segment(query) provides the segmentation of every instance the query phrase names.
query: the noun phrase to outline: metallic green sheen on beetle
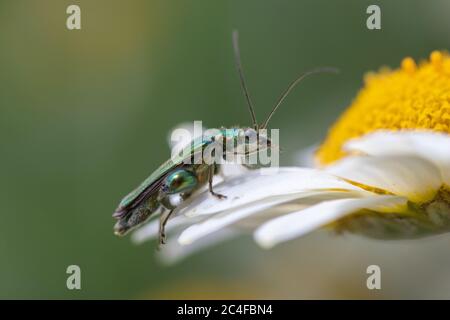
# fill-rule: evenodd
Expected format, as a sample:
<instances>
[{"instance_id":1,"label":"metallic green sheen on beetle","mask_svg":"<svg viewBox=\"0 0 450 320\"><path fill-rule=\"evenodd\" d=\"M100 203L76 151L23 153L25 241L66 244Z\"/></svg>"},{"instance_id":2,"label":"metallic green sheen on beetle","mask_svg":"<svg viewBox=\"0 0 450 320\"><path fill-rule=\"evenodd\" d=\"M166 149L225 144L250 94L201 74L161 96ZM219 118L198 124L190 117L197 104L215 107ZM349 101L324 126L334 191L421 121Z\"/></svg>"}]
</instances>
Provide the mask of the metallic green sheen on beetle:
<instances>
[{"instance_id":1,"label":"metallic green sheen on beetle","mask_svg":"<svg viewBox=\"0 0 450 320\"><path fill-rule=\"evenodd\" d=\"M320 68L305 73L293 81L281 96L267 118L260 126L257 121L252 103L246 85L240 59L237 32L233 32L233 45L236 64L242 87L252 119L253 127L225 129L219 129L219 135L205 135L195 139L177 156L173 157L164 163L157 169L134 190L123 199L112 216L118 220L114 227L115 234L123 235L133 228L142 224L156 212L160 210L160 244L165 243L165 226L177 205L172 202L175 195L182 201L191 196L193 192L204 186L208 183L209 191L212 195L220 199L227 197L213 191L213 177L220 171L220 163L211 163L202 159L199 163L192 161L200 152L203 156L204 149L213 144L219 144L225 158L227 154L226 146L242 142L242 135L249 137L253 144L256 140L256 147L251 148L244 139L244 155L259 151L263 148L272 148L271 140L259 133L259 129L266 129L269 121L277 109L293 88L305 77L320 72L336 72L335 68Z\"/></svg>"},{"instance_id":2,"label":"metallic green sheen on beetle","mask_svg":"<svg viewBox=\"0 0 450 320\"><path fill-rule=\"evenodd\" d=\"M164 243L164 227L167 221L175 207L171 202L172 195L179 195L183 200L190 196L194 191L209 183L209 192L220 199L226 196L215 193L212 186L213 176L220 170L220 164L216 163L209 164L203 161L198 164L189 164L186 157L177 156L164 163L133 191L124 198L120 203L113 216L118 220L114 228L117 235L123 235L132 228L139 225L145 221L155 212L160 209L167 212L165 216L161 213L160 228L160 242ZM258 143L270 146L271 141L259 136L254 128L235 129L223 129L219 130L221 139L217 139L217 135L206 135L191 142L180 154L185 155L189 158L193 158L198 153L203 153L204 149L213 143L219 144L219 147L224 149L224 157L226 154L225 146L238 139L240 134L247 136L258 135Z\"/></svg>"}]
</instances>

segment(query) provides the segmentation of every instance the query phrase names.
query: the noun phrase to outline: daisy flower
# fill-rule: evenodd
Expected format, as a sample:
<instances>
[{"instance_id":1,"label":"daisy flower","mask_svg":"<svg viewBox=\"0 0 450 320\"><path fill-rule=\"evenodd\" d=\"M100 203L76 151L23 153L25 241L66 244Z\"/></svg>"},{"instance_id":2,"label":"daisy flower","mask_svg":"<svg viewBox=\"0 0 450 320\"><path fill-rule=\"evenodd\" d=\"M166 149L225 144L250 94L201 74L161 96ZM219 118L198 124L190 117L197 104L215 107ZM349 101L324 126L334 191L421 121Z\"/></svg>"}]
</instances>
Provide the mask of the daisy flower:
<instances>
[{"instance_id":1,"label":"daisy flower","mask_svg":"<svg viewBox=\"0 0 450 320\"><path fill-rule=\"evenodd\" d=\"M331 128L325 140L316 150L314 160L315 167L288 167L247 170L233 166L225 166L223 177L217 180L214 188L216 192L227 195L227 199L217 199L204 189L178 207L175 217L168 223L169 242L161 253L167 261L173 261L197 250L235 236L243 231L252 231L256 243L265 248L270 248L278 244L304 235L319 228L327 228L338 233L350 232L380 239L411 239L450 231L450 57L444 52L435 51L430 55L430 59L417 65L413 59L405 58L397 70L384 70L366 75L364 86L351 105ZM138 243L155 237L158 233L158 221L150 221L147 225L134 232L133 239Z\"/></svg>"}]
</instances>

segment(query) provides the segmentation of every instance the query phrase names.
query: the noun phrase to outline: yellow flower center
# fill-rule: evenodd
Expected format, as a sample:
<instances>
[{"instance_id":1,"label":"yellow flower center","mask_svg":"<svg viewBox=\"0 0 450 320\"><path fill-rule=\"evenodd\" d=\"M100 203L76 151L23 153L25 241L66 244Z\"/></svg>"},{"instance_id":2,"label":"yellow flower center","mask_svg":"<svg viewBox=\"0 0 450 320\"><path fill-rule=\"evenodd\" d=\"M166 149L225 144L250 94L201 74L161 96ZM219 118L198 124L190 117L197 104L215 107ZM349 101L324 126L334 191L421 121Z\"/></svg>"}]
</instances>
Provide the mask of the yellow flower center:
<instances>
[{"instance_id":1,"label":"yellow flower center","mask_svg":"<svg viewBox=\"0 0 450 320\"><path fill-rule=\"evenodd\" d=\"M413 58L406 58L402 61L400 69L394 70L382 69L379 73L368 73L364 79L365 84L351 105L331 128L328 135L316 154L319 163L325 165L346 156L342 148L347 141L374 131L383 129L388 130L416 129L450 133L450 56L443 52L435 51L431 53L429 61L424 61L417 66Z\"/></svg>"}]
</instances>

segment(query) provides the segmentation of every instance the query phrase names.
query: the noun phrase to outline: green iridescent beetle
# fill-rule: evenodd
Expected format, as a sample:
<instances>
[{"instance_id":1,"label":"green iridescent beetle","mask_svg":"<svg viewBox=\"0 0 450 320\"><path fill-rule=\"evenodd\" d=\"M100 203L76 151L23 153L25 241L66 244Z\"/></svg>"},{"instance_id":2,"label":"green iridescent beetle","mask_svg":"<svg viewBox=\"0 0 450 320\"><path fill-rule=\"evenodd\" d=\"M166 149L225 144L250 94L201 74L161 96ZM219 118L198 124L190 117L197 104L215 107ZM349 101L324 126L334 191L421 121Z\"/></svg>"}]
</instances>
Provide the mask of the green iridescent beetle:
<instances>
[{"instance_id":1,"label":"green iridescent beetle","mask_svg":"<svg viewBox=\"0 0 450 320\"><path fill-rule=\"evenodd\" d=\"M203 162L198 163L186 160L194 158L196 154L201 153L209 146L214 143L220 143L225 147L231 140L232 144L243 135L251 141L257 141L256 149L252 149L246 146L244 150L253 150L245 152L257 152L262 148L271 148L272 144L270 139L260 134L259 130L266 129L269 121L275 112L292 89L305 77L320 72L338 72L333 68L320 68L305 73L293 81L280 97L267 118L262 125L258 124L252 103L247 89L241 64L238 42L238 35L236 30L233 34L233 45L237 69L242 87L252 119L253 127L224 129L218 130L220 134L206 135L195 139L183 149L179 156L173 157L164 163L122 200L112 216L118 220L114 227L115 235L125 235L128 231L145 222L154 213L160 210L160 222L159 241L162 245L165 241L165 226L177 205L172 203L171 196L178 195L183 200L187 199L196 190L208 184L209 192L214 196L220 199L227 197L213 191L213 177L220 171L220 164ZM224 148L224 156L226 151Z\"/></svg>"}]
</instances>

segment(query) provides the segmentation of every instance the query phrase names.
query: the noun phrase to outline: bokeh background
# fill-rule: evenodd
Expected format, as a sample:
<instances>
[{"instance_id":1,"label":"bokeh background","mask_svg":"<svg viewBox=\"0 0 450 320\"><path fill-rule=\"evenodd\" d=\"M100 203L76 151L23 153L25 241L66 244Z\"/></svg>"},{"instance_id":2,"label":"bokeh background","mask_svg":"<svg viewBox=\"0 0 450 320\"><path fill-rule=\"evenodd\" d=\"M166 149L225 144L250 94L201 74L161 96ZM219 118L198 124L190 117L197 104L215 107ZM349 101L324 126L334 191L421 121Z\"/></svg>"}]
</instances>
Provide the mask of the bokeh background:
<instances>
[{"instance_id":1,"label":"bokeh background","mask_svg":"<svg viewBox=\"0 0 450 320\"><path fill-rule=\"evenodd\" d=\"M320 231L266 252L255 245L248 235L195 255L174 266L163 266L155 256L155 242L135 247L128 238L120 239L113 236L111 215L119 200L170 155L165 140L169 129L183 121L201 120L210 127L250 124L235 70L230 39L233 27L239 29L244 67L258 116L263 119L287 84L301 72L317 66L336 66L342 70L338 76L323 75L311 78L296 89L273 119L272 127L281 128L282 164L293 164L296 151L322 140L328 127L349 104L362 84L363 73L385 65L397 67L403 57L426 58L432 50L450 48L450 3L445 0L420 1L402 0L392 1L244 0L216 1L202 0L156 1L84 0L0 0L0 298L58 298L63 299L102 298L331 298L450 298L450 235L445 235L421 240L392 242L376 241L354 236L339 237ZM366 28L366 7L371 4L381 5L383 30L371 31ZM371 264L380 265L382 272L382 291L369 291L366 287L366 267ZM66 30L66 7L78 3L82 12L82 31ZM82 271L82 290L69 291L66 287L66 266L78 264Z\"/></svg>"}]
</instances>

